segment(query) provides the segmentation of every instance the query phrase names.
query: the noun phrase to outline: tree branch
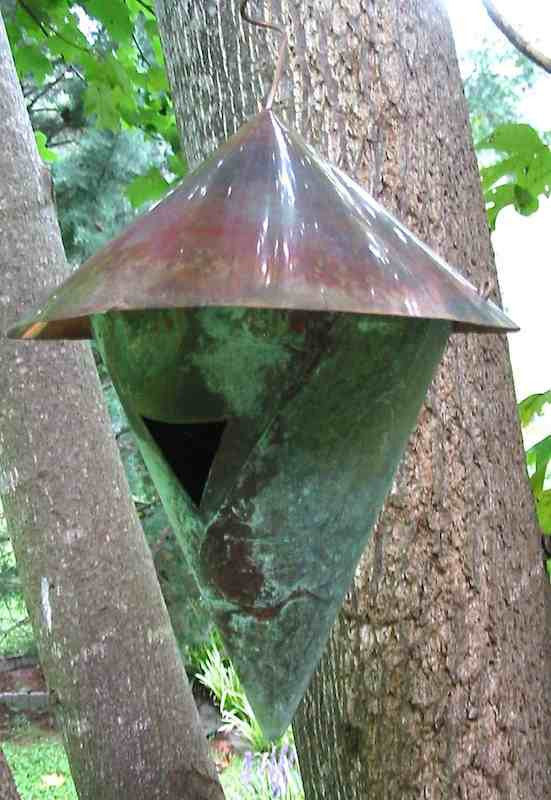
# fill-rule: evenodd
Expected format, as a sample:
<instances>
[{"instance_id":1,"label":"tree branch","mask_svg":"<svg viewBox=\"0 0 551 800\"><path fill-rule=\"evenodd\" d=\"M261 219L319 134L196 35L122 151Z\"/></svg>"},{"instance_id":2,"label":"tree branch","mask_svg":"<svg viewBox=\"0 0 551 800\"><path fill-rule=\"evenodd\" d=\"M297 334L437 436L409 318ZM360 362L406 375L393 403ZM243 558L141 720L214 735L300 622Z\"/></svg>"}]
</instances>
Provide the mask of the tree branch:
<instances>
[{"instance_id":1,"label":"tree branch","mask_svg":"<svg viewBox=\"0 0 551 800\"><path fill-rule=\"evenodd\" d=\"M144 53L135 34L136 33L132 33L132 37L138 51L142 59L146 66L150 68L152 66L151 65Z\"/></svg>"},{"instance_id":2,"label":"tree branch","mask_svg":"<svg viewBox=\"0 0 551 800\"><path fill-rule=\"evenodd\" d=\"M138 4L140 5L155 17L155 11L152 6L151 6L142 0L137 0Z\"/></svg>"},{"instance_id":3,"label":"tree branch","mask_svg":"<svg viewBox=\"0 0 551 800\"><path fill-rule=\"evenodd\" d=\"M71 144L76 144L78 140L74 139L64 139L66 140L55 141L57 142L51 141L47 141L47 147L51 148Z\"/></svg>"},{"instance_id":4,"label":"tree branch","mask_svg":"<svg viewBox=\"0 0 551 800\"><path fill-rule=\"evenodd\" d=\"M38 108L30 109L29 112L30 114L47 113L54 113L58 114L61 113L59 108L53 107L42 107Z\"/></svg>"},{"instance_id":5,"label":"tree branch","mask_svg":"<svg viewBox=\"0 0 551 800\"><path fill-rule=\"evenodd\" d=\"M66 77L65 72L64 72L53 81L44 86L35 96L30 103L27 110L30 112L37 101L41 98L46 94Z\"/></svg>"},{"instance_id":6,"label":"tree branch","mask_svg":"<svg viewBox=\"0 0 551 800\"><path fill-rule=\"evenodd\" d=\"M551 58L541 52L525 39L523 35L517 30L502 16L501 12L497 9L493 0L482 0L484 6L490 18L496 26L516 49L537 65L547 72L551 74Z\"/></svg>"}]
</instances>

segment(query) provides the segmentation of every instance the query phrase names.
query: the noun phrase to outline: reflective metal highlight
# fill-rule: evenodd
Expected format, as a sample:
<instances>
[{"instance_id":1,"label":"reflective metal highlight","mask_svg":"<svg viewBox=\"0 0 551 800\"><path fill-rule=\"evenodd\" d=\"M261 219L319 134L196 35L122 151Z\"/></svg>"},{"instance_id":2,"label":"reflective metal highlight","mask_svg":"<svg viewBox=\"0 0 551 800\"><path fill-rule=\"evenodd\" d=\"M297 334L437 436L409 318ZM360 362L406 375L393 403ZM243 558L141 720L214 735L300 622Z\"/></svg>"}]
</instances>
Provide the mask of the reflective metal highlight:
<instances>
[{"instance_id":1,"label":"reflective metal highlight","mask_svg":"<svg viewBox=\"0 0 551 800\"><path fill-rule=\"evenodd\" d=\"M450 320L457 330L515 331L514 323L376 202L368 193L341 171L319 158L297 133L287 129L272 111L264 111L247 124L151 211L137 219L124 232L81 266L40 308L9 331L14 338L89 338L91 314L119 310L232 306L331 311Z\"/></svg>"}]
</instances>

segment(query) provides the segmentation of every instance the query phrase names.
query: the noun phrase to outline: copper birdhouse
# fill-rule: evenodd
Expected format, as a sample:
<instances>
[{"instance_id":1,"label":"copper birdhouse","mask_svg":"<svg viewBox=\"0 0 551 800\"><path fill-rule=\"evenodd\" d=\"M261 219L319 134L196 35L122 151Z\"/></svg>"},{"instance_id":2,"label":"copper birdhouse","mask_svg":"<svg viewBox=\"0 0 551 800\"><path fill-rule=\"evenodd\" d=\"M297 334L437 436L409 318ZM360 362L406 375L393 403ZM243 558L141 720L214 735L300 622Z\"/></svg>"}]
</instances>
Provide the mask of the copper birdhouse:
<instances>
[{"instance_id":1,"label":"copper birdhouse","mask_svg":"<svg viewBox=\"0 0 551 800\"><path fill-rule=\"evenodd\" d=\"M450 332L505 332L516 327L501 311L411 233L350 178L325 161L271 111L270 105L244 126L165 199L84 264L38 309L10 332L24 339L85 338L94 335L187 559L265 732L274 738L289 724L314 670L389 487Z\"/></svg>"}]
</instances>

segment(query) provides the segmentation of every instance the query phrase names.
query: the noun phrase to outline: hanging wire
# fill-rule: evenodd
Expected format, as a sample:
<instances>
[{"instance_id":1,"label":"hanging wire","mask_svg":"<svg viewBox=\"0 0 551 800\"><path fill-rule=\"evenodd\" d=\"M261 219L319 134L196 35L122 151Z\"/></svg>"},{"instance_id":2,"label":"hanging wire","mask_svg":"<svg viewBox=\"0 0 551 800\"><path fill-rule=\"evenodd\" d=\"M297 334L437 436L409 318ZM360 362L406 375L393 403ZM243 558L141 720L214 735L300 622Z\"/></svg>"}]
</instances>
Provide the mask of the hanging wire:
<instances>
[{"instance_id":1,"label":"hanging wire","mask_svg":"<svg viewBox=\"0 0 551 800\"><path fill-rule=\"evenodd\" d=\"M271 109L282 75L288 46L288 36L286 32L283 28L267 22L250 17L245 10L248 0L241 0L240 14L243 20L255 26L272 30L280 34L282 38L280 44L277 63L271 88L266 101L265 108L267 110Z\"/></svg>"}]
</instances>

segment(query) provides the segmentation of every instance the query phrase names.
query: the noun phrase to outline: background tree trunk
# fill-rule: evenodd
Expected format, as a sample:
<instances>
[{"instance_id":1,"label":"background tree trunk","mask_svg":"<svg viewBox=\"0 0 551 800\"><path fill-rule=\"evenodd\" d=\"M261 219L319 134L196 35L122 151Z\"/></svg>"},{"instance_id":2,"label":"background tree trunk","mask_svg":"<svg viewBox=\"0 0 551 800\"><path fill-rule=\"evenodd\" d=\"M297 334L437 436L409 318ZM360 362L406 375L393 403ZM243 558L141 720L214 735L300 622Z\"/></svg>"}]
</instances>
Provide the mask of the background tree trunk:
<instances>
[{"instance_id":1,"label":"background tree trunk","mask_svg":"<svg viewBox=\"0 0 551 800\"><path fill-rule=\"evenodd\" d=\"M30 344L1 341L2 384L0 408L0 476L1 496L49 689L60 719L76 786L81 800L223 798L206 745L157 582L152 560L132 503L108 422L90 348L77 343ZM53 204L49 175L39 159L0 16L0 262L3 271L0 292L0 329L5 330L15 318L62 278L66 267Z\"/></svg>"},{"instance_id":2,"label":"background tree trunk","mask_svg":"<svg viewBox=\"0 0 551 800\"><path fill-rule=\"evenodd\" d=\"M544 800L549 784L543 725L546 712L544 696L544 576L532 500L527 481L506 342L504 336L454 336L430 392L411 443L320 668L297 719L295 729L307 797L333 800L441 798ZM290 66L273 109L329 159L364 183L371 193L478 286L496 276L461 82L448 20L438 0L267 0L250 4L250 10L287 26L291 40ZM277 37L240 24L237 2L157 0L158 16L185 149L193 166L255 111L271 80Z\"/></svg>"},{"instance_id":3,"label":"background tree trunk","mask_svg":"<svg viewBox=\"0 0 551 800\"><path fill-rule=\"evenodd\" d=\"M4 800L21 800L20 796L15 785L12 774L12 773L0 746L0 797Z\"/></svg>"}]
</instances>

